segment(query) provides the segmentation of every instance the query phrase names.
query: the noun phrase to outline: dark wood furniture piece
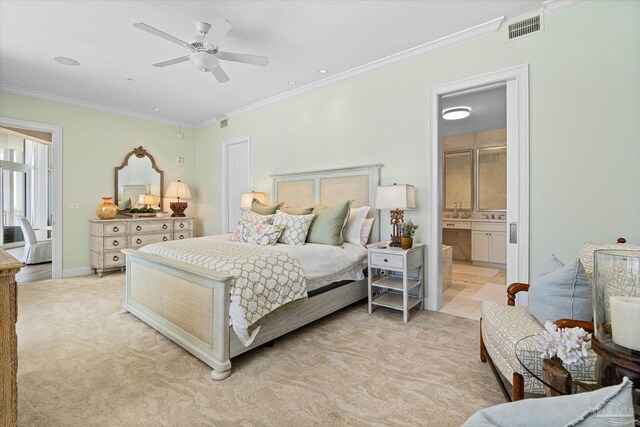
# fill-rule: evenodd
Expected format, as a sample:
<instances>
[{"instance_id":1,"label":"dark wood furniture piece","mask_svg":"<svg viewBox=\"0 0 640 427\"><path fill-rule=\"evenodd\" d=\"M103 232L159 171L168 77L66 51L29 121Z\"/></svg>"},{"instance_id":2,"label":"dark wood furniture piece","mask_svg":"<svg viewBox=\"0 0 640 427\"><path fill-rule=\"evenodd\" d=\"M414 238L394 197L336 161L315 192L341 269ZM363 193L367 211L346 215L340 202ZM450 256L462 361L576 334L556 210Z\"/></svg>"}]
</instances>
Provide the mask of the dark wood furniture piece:
<instances>
[{"instance_id":1,"label":"dark wood furniture piece","mask_svg":"<svg viewBox=\"0 0 640 427\"><path fill-rule=\"evenodd\" d=\"M0 369L0 426L15 426L17 422L17 338L15 326L17 319L17 289L15 277L24 264L11 256L0 248Z\"/></svg>"}]
</instances>

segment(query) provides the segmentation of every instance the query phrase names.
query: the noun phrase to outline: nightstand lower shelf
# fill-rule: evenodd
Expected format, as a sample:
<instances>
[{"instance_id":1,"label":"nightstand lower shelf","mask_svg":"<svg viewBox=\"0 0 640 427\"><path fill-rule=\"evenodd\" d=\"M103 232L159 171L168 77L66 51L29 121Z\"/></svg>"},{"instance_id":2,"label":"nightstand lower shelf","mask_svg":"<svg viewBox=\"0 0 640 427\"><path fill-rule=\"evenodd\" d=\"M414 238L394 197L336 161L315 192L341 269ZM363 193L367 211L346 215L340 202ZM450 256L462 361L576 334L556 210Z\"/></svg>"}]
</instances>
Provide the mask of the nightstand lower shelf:
<instances>
[{"instance_id":1,"label":"nightstand lower shelf","mask_svg":"<svg viewBox=\"0 0 640 427\"><path fill-rule=\"evenodd\" d=\"M403 277L385 276L376 276L372 278L371 285L381 288L390 289L402 292L403 290ZM418 280L409 279L408 282L407 289L410 290L420 285L422 282Z\"/></svg>"},{"instance_id":2,"label":"nightstand lower shelf","mask_svg":"<svg viewBox=\"0 0 640 427\"><path fill-rule=\"evenodd\" d=\"M372 300L371 304L373 305L385 307L402 311L404 309L403 304L403 298L402 294L392 293L387 292L383 294L375 296ZM408 305L407 309L410 309L421 303L421 299L411 296L410 296L408 298Z\"/></svg>"}]
</instances>

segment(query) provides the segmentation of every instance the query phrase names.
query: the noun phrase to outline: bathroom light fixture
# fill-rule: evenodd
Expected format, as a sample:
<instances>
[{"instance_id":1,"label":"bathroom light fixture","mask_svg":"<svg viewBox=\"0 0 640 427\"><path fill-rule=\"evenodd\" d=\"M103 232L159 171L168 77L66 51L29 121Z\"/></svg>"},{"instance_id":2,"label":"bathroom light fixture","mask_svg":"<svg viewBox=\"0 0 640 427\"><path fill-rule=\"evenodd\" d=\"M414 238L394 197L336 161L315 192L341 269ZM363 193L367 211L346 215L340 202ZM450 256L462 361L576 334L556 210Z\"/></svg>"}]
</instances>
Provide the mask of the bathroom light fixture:
<instances>
[{"instance_id":1,"label":"bathroom light fixture","mask_svg":"<svg viewBox=\"0 0 640 427\"><path fill-rule=\"evenodd\" d=\"M294 81L289 81L288 84L292 86L297 84L296 83L295 81Z\"/></svg>"},{"instance_id":2,"label":"bathroom light fixture","mask_svg":"<svg viewBox=\"0 0 640 427\"><path fill-rule=\"evenodd\" d=\"M53 61L57 62L64 65L71 66L77 66L80 64L79 61L69 57L59 56L55 56L51 58L53 59Z\"/></svg>"},{"instance_id":3,"label":"bathroom light fixture","mask_svg":"<svg viewBox=\"0 0 640 427\"><path fill-rule=\"evenodd\" d=\"M466 106L460 106L448 108L442 111L442 115L443 119L448 120L458 120L466 118L470 115L471 108Z\"/></svg>"},{"instance_id":4,"label":"bathroom light fixture","mask_svg":"<svg viewBox=\"0 0 640 427\"><path fill-rule=\"evenodd\" d=\"M320 69L319 72L321 74L326 74L328 71L325 69Z\"/></svg>"}]
</instances>

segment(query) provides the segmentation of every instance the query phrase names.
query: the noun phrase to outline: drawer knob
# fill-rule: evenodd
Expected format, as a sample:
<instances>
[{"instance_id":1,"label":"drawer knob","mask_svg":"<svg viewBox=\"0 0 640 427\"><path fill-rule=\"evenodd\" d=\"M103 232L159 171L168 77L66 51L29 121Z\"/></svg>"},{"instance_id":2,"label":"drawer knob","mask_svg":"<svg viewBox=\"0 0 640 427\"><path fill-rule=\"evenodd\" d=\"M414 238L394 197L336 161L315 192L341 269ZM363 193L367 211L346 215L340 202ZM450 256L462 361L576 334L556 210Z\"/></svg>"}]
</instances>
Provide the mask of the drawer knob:
<instances>
[{"instance_id":1,"label":"drawer knob","mask_svg":"<svg viewBox=\"0 0 640 427\"><path fill-rule=\"evenodd\" d=\"M180 225L180 228L184 228L184 223L180 223L179 227Z\"/></svg>"},{"instance_id":2,"label":"drawer knob","mask_svg":"<svg viewBox=\"0 0 640 427\"><path fill-rule=\"evenodd\" d=\"M117 261L119 260L119 256L115 255L113 257L113 261Z\"/></svg>"},{"instance_id":3,"label":"drawer knob","mask_svg":"<svg viewBox=\"0 0 640 427\"><path fill-rule=\"evenodd\" d=\"M119 230L119 228L117 227L113 227L113 232L118 232Z\"/></svg>"},{"instance_id":4,"label":"drawer knob","mask_svg":"<svg viewBox=\"0 0 640 427\"><path fill-rule=\"evenodd\" d=\"M136 225L136 230L139 231L143 228L139 225L137 227Z\"/></svg>"},{"instance_id":5,"label":"drawer knob","mask_svg":"<svg viewBox=\"0 0 640 427\"><path fill-rule=\"evenodd\" d=\"M179 238L180 239L184 239L184 235L180 235Z\"/></svg>"},{"instance_id":6,"label":"drawer knob","mask_svg":"<svg viewBox=\"0 0 640 427\"><path fill-rule=\"evenodd\" d=\"M166 230L168 226L166 225L168 224L163 224L162 228Z\"/></svg>"},{"instance_id":7,"label":"drawer knob","mask_svg":"<svg viewBox=\"0 0 640 427\"><path fill-rule=\"evenodd\" d=\"M169 239L165 236L163 236L163 241L167 241Z\"/></svg>"},{"instance_id":8,"label":"drawer knob","mask_svg":"<svg viewBox=\"0 0 640 427\"><path fill-rule=\"evenodd\" d=\"M142 241L139 237L138 239L137 237L136 242L138 244L142 243Z\"/></svg>"},{"instance_id":9,"label":"drawer knob","mask_svg":"<svg viewBox=\"0 0 640 427\"><path fill-rule=\"evenodd\" d=\"M119 244L119 242L117 241L113 241L113 246L118 246Z\"/></svg>"}]
</instances>

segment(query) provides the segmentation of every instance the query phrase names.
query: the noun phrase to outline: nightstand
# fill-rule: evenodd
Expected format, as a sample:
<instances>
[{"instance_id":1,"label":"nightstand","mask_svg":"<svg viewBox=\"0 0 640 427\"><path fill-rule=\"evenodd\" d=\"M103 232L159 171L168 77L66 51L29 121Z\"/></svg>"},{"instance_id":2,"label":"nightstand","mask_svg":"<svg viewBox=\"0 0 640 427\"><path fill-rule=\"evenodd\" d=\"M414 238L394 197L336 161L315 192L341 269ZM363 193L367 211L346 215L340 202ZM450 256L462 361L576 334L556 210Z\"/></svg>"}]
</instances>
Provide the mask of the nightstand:
<instances>
[{"instance_id":1,"label":"nightstand","mask_svg":"<svg viewBox=\"0 0 640 427\"><path fill-rule=\"evenodd\" d=\"M408 322L410 309L417 306L421 311L424 307L423 288L424 267L423 269L424 244L414 244L411 249L406 250L396 247L390 247L384 243L368 245L368 310L370 315L377 305L403 311L403 321ZM409 277L409 271L419 270L418 277L414 278ZM413 288L418 288L417 297L409 294Z\"/></svg>"}]
</instances>

